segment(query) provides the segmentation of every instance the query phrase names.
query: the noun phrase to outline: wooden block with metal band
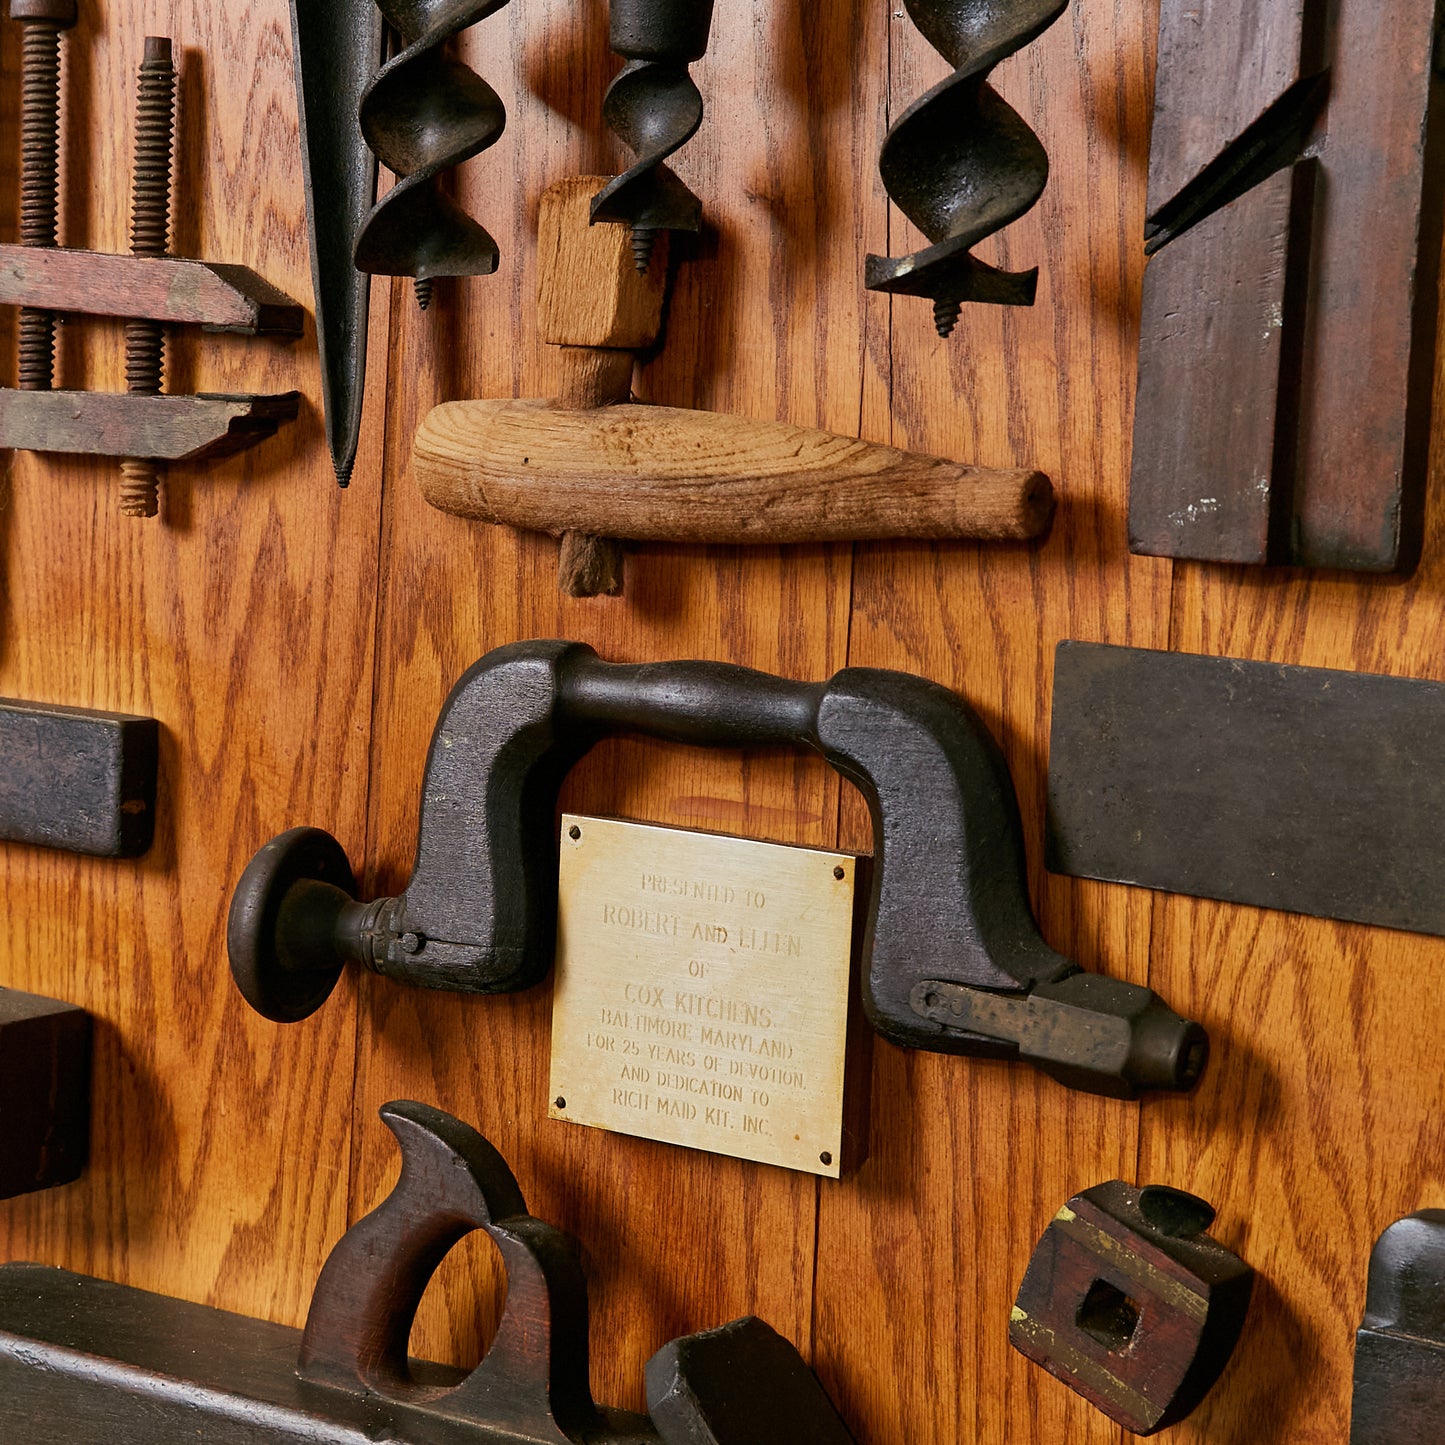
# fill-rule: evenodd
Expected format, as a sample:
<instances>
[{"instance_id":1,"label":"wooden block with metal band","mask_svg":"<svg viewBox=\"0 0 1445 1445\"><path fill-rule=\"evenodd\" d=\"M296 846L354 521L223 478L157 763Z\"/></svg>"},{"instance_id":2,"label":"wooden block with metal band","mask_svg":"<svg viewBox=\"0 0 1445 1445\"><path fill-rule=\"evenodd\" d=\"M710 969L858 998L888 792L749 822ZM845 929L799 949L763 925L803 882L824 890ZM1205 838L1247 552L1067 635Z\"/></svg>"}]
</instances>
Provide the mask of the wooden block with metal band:
<instances>
[{"instance_id":1,"label":"wooden block with metal band","mask_svg":"<svg viewBox=\"0 0 1445 1445\"><path fill-rule=\"evenodd\" d=\"M666 280L666 232L660 232L647 273L636 271L629 233L622 227L589 224L590 197L604 178L576 176L551 187L542 199L539 226L539 327L543 340L560 348L561 384L555 400L486 400L445 403L428 414L415 437L413 466L426 500L443 510L480 521L545 531L564 539L559 584L571 595L617 594L622 586L621 550L598 539L761 545L894 538L1024 540L1043 534L1053 514L1053 489L1037 470L980 468L784 423L630 402L635 354L655 343L661 326Z\"/></svg>"},{"instance_id":2,"label":"wooden block with metal band","mask_svg":"<svg viewBox=\"0 0 1445 1445\"><path fill-rule=\"evenodd\" d=\"M1013 1346L1134 1434L1150 1435L1186 1417L1216 1383L1239 1340L1251 1298L1254 1274L1249 1265L1207 1234L1215 1212L1205 1200L1168 1186L1135 1187L1116 1179L1074 1195L1051 1220L1029 1264L1010 1317L1009 1332Z\"/></svg>"}]
</instances>

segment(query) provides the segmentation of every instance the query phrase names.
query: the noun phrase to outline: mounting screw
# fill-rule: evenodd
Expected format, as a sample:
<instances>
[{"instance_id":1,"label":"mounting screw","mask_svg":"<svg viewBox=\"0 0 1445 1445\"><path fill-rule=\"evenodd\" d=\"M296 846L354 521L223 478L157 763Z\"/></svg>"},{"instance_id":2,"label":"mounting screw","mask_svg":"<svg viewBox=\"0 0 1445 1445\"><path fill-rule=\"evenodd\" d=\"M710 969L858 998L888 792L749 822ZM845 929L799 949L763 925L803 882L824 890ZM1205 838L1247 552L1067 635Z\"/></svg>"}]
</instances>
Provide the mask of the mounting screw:
<instances>
[{"instance_id":1,"label":"mounting screw","mask_svg":"<svg viewBox=\"0 0 1445 1445\"><path fill-rule=\"evenodd\" d=\"M563 1111L566 1107L566 1097L558 1095L554 1101L554 1106L558 1109Z\"/></svg>"},{"instance_id":2,"label":"mounting screw","mask_svg":"<svg viewBox=\"0 0 1445 1445\"><path fill-rule=\"evenodd\" d=\"M844 879L846 875L843 866L839 865L834 867L833 872L834 878L840 881Z\"/></svg>"},{"instance_id":3,"label":"mounting screw","mask_svg":"<svg viewBox=\"0 0 1445 1445\"><path fill-rule=\"evenodd\" d=\"M580 839L581 835L581 829L576 825L572 825L568 831L569 838L575 841Z\"/></svg>"},{"instance_id":4,"label":"mounting screw","mask_svg":"<svg viewBox=\"0 0 1445 1445\"><path fill-rule=\"evenodd\" d=\"M832 1155L830 1151L822 1151L819 1156L820 1162L825 1166L831 1166L832 1162Z\"/></svg>"}]
</instances>

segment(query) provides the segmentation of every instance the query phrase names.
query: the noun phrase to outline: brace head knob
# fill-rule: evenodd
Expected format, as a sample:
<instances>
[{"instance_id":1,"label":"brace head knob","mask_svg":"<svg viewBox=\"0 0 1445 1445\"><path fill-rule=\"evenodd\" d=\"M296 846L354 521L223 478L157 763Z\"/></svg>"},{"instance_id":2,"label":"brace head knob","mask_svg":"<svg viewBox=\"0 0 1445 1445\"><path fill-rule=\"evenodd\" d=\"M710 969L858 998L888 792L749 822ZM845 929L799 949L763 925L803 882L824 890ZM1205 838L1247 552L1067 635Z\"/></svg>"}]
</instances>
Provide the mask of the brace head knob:
<instances>
[{"instance_id":1,"label":"brace head knob","mask_svg":"<svg viewBox=\"0 0 1445 1445\"><path fill-rule=\"evenodd\" d=\"M354 903L356 884L347 856L335 838L321 829L301 827L287 831L266 844L249 862L233 895L227 926L227 944L234 981L253 1008L274 1022L293 1022L309 1016L326 1001L341 974L345 958L334 942L342 909Z\"/></svg>"}]
</instances>

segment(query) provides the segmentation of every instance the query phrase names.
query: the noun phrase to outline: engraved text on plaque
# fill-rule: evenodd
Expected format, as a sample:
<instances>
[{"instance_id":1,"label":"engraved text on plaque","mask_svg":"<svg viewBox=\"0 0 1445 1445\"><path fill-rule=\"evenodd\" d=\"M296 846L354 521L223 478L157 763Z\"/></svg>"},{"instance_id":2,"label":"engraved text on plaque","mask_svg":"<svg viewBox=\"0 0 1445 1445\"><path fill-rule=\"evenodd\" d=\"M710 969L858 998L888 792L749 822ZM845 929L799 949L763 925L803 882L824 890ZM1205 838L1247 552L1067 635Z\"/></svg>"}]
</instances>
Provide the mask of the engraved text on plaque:
<instances>
[{"instance_id":1,"label":"engraved text on plaque","mask_svg":"<svg viewBox=\"0 0 1445 1445\"><path fill-rule=\"evenodd\" d=\"M550 1082L551 1117L836 1177L840 1167L855 860L848 855L569 814L562 819L557 961Z\"/></svg>"}]
</instances>

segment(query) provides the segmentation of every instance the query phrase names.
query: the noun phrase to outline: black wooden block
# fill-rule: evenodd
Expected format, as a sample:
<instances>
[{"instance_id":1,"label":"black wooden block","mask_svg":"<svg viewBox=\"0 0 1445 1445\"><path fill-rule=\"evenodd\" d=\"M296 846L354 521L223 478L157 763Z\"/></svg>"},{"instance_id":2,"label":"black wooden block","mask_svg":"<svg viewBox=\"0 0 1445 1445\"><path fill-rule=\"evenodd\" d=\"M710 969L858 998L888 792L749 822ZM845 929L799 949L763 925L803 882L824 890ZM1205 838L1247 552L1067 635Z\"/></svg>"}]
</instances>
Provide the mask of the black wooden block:
<instances>
[{"instance_id":1,"label":"black wooden block","mask_svg":"<svg viewBox=\"0 0 1445 1445\"><path fill-rule=\"evenodd\" d=\"M101 856L130 857L141 855L150 847L154 832L159 725L152 718L0 699L0 840L34 844Z\"/></svg>"},{"instance_id":2,"label":"black wooden block","mask_svg":"<svg viewBox=\"0 0 1445 1445\"><path fill-rule=\"evenodd\" d=\"M724 1326L669 1342L648 1361L646 1374L649 1414L669 1445L850 1445L853 1439L821 1385L791 1343L758 1318L748 1316Z\"/></svg>"},{"instance_id":3,"label":"black wooden block","mask_svg":"<svg viewBox=\"0 0 1445 1445\"><path fill-rule=\"evenodd\" d=\"M1343 920L1445 936L1445 685L1403 678L1064 641L1056 655L1048 792L1048 867L1059 872Z\"/></svg>"},{"instance_id":4,"label":"black wooden block","mask_svg":"<svg viewBox=\"0 0 1445 1445\"><path fill-rule=\"evenodd\" d=\"M88 1013L72 1005L14 990L0 989L0 1198L7 1198L75 1180L85 1167L88 1151L90 1071L92 1027Z\"/></svg>"}]
</instances>

